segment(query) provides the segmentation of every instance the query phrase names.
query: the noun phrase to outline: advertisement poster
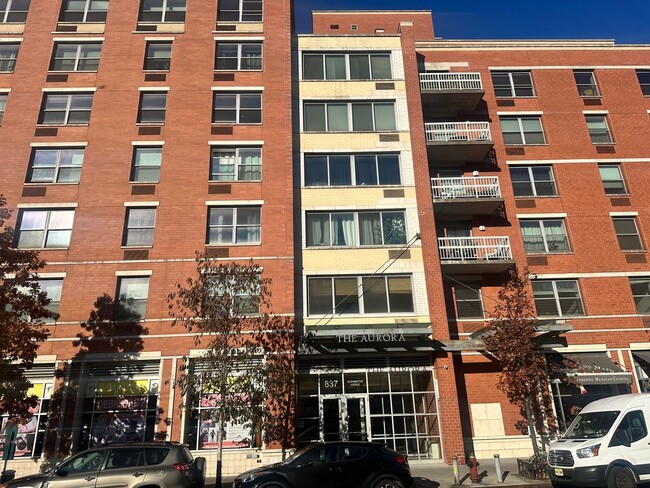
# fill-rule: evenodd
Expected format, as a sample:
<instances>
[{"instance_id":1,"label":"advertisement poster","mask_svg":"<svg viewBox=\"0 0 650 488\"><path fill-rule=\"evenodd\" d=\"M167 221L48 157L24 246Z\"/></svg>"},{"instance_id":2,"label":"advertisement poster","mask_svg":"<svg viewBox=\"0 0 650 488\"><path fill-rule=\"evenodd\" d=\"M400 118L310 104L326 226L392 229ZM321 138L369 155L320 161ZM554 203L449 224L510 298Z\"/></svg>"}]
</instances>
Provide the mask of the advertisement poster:
<instances>
[{"instance_id":1,"label":"advertisement poster","mask_svg":"<svg viewBox=\"0 0 650 488\"><path fill-rule=\"evenodd\" d=\"M46 385L42 383L36 383L27 391L27 396L35 395L39 397L39 400L35 407L30 407L29 410L33 416L26 422L18 424L18 431L16 439L16 448L14 457L31 457L38 431L42 400L44 397L49 398L51 395L51 385ZM6 430L9 416L5 416L1 418L0 433L0 457L4 450L4 445L6 437Z\"/></svg>"},{"instance_id":2,"label":"advertisement poster","mask_svg":"<svg viewBox=\"0 0 650 488\"><path fill-rule=\"evenodd\" d=\"M201 411L203 420L200 422L199 439L199 449L206 450L218 448L217 433L218 428L215 416L210 417L210 410L218 406L219 394L203 394L201 397ZM250 427L230 421L225 423L223 433L223 448L244 448L251 447Z\"/></svg>"},{"instance_id":3,"label":"advertisement poster","mask_svg":"<svg viewBox=\"0 0 650 488\"><path fill-rule=\"evenodd\" d=\"M117 396L115 397L102 397L96 398L94 408L95 413L92 423L90 445L92 447L109 443L144 441L145 427L145 415L147 403L147 397L131 397Z\"/></svg>"}]
</instances>

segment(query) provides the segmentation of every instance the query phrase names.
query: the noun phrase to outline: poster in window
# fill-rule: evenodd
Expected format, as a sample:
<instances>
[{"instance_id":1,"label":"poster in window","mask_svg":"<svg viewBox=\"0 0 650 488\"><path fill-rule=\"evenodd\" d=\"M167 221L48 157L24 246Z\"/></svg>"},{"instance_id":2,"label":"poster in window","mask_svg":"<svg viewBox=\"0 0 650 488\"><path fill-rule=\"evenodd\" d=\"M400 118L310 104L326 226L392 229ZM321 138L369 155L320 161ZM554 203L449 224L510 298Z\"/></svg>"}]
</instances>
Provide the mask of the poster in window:
<instances>
[{"instance_id":1,"label":"poster in window","mask_svg":"<svg viewBox=\"0 0 650 488\"><path fill-rule=\"evenodd\" d=\"M219 399L219 394L210 393L201 395L200 406L201 416L199 431L199 449L203 450L218 449L218 444L217 438L218 428L217 416L214 408L218 405ZM222 430L223 440L223 448L244 448L251 447L252 443L251 438L251 428L245 423L237 423L231 420L225 423Z\"/></svg>"},{"instance_id":2,"label":"poster in window","mask_svg":"<svg viewBox=\"0 0 650 488\"><path fill-rule=\"evenodd\" d=\"M41 412L41 407L43 403L43 399L50 399L52 391L52 384L36 383L26 392L28 397L34 395L40 398L34 407L28 407L32 417L28 420L18 424L18 430L16 440L16 444L15 457L32 457L35 442L37 434L39 434L38 427L40 419L46 412ZM6 437L6 430L8 421L11 416L5 416L0 419L0 457L4 449L4 445Z\"/></svg>"}]
</instances>

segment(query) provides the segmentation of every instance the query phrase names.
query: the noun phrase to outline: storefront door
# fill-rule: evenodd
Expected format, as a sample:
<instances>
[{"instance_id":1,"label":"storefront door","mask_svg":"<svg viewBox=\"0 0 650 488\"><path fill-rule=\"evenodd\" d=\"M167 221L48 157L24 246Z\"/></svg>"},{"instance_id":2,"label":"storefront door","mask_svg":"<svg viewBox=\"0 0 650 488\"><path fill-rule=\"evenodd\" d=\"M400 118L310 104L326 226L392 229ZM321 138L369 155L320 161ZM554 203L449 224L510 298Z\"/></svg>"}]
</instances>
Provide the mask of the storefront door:
<instances>
[{"instance_id":1,"label":"storefront door","mask_svg":"<svg viewBox=\"0 0 650 488\"><path fill-rule=\"evenodd\" d=\"M367 397L363 395L338 395L334 396L326 395L321 398L321 403L320 408L323 421L321 427L321 439L325 441L361 441L370 439L367 403Z\"/></svg>"}]
</instances>

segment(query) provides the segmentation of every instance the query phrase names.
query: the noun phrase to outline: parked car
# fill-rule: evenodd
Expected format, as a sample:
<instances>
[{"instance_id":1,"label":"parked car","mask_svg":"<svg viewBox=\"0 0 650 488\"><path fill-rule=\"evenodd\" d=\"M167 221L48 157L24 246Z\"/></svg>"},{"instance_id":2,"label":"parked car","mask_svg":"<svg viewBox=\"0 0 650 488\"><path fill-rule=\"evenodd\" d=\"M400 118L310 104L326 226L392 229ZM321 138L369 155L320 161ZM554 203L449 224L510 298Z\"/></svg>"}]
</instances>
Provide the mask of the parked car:
<instances>
[{"instance_id":1,"label":"parked car","mask_svg":"<svg viewBox=\"0 0 650 488\"><path fill-rule=\"evenodd\" d=\"M119 486L125 488L136 488L142 486L164 488L203 488L205 481L205 458L201 457L194 459L187 446L170 442L136 442L138 443L110 444L84 451L73 456L46 473L23 477L1 484L0 488L40 488L44 486L51 488L93 488L97 486Z\"/></svg>"},{"instance_id":2,"label":"parked car","mask_svg":"<svg viewBox=\"0 0 650 488\"><path fill-rule=\"evenodd\" d=\"M298 451L283 462L251 470L237 476L234 483L234 488L261 488L265 487L286 488L408 488L414 484L406 456L378 444L367 442L329 442L312 444Z\"/></svg>"},{"instance_id":3,"label":"parked car","mask_svg":"<svg viewBox=\"0 0 650 488\"><path fill-rule=\"evenodd\" d=\"M572 422L564 435L550 446L547 471L554 487L568 486L623 488L635 488L638 483L650 482L650 439L648 421L650 417L650 394L625 394L598 400L587 405Z\"/></svg>"}]
</instances>

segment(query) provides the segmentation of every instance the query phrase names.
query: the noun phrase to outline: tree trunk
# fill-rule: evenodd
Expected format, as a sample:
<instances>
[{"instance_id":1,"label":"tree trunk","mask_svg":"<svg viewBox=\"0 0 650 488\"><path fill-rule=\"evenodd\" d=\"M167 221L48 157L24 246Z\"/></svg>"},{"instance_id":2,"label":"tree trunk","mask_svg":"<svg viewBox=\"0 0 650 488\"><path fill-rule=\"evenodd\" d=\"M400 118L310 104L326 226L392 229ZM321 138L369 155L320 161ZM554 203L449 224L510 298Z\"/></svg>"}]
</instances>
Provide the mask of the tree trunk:
<instances>
[{"instance_id":1,"label":"tree trunk","mask_svg":"<svg viewBox=\"0 0 650 488\"><path fill-rule=\"evenodd\" d=\"M535 420L531 406L530 401L529 395L525 400L526 413L531 441L532 443L534 454L537 455L540 453L539 446L537 440L537 434L535 424Z\"/></svg>"},{"instance_id":2,"label":"tree trunk","mask_svg":"<svg viewBox=\"0 0 650 488\"><path fill-rule=\"evenodd\" d=\"M223 446L223 442L224 416L222 411L219 412L217 427L217 441L218 445L217 454L216 480L215 484L215 488L222 488L222 468Z\"/></svg>"}]
</instances>

